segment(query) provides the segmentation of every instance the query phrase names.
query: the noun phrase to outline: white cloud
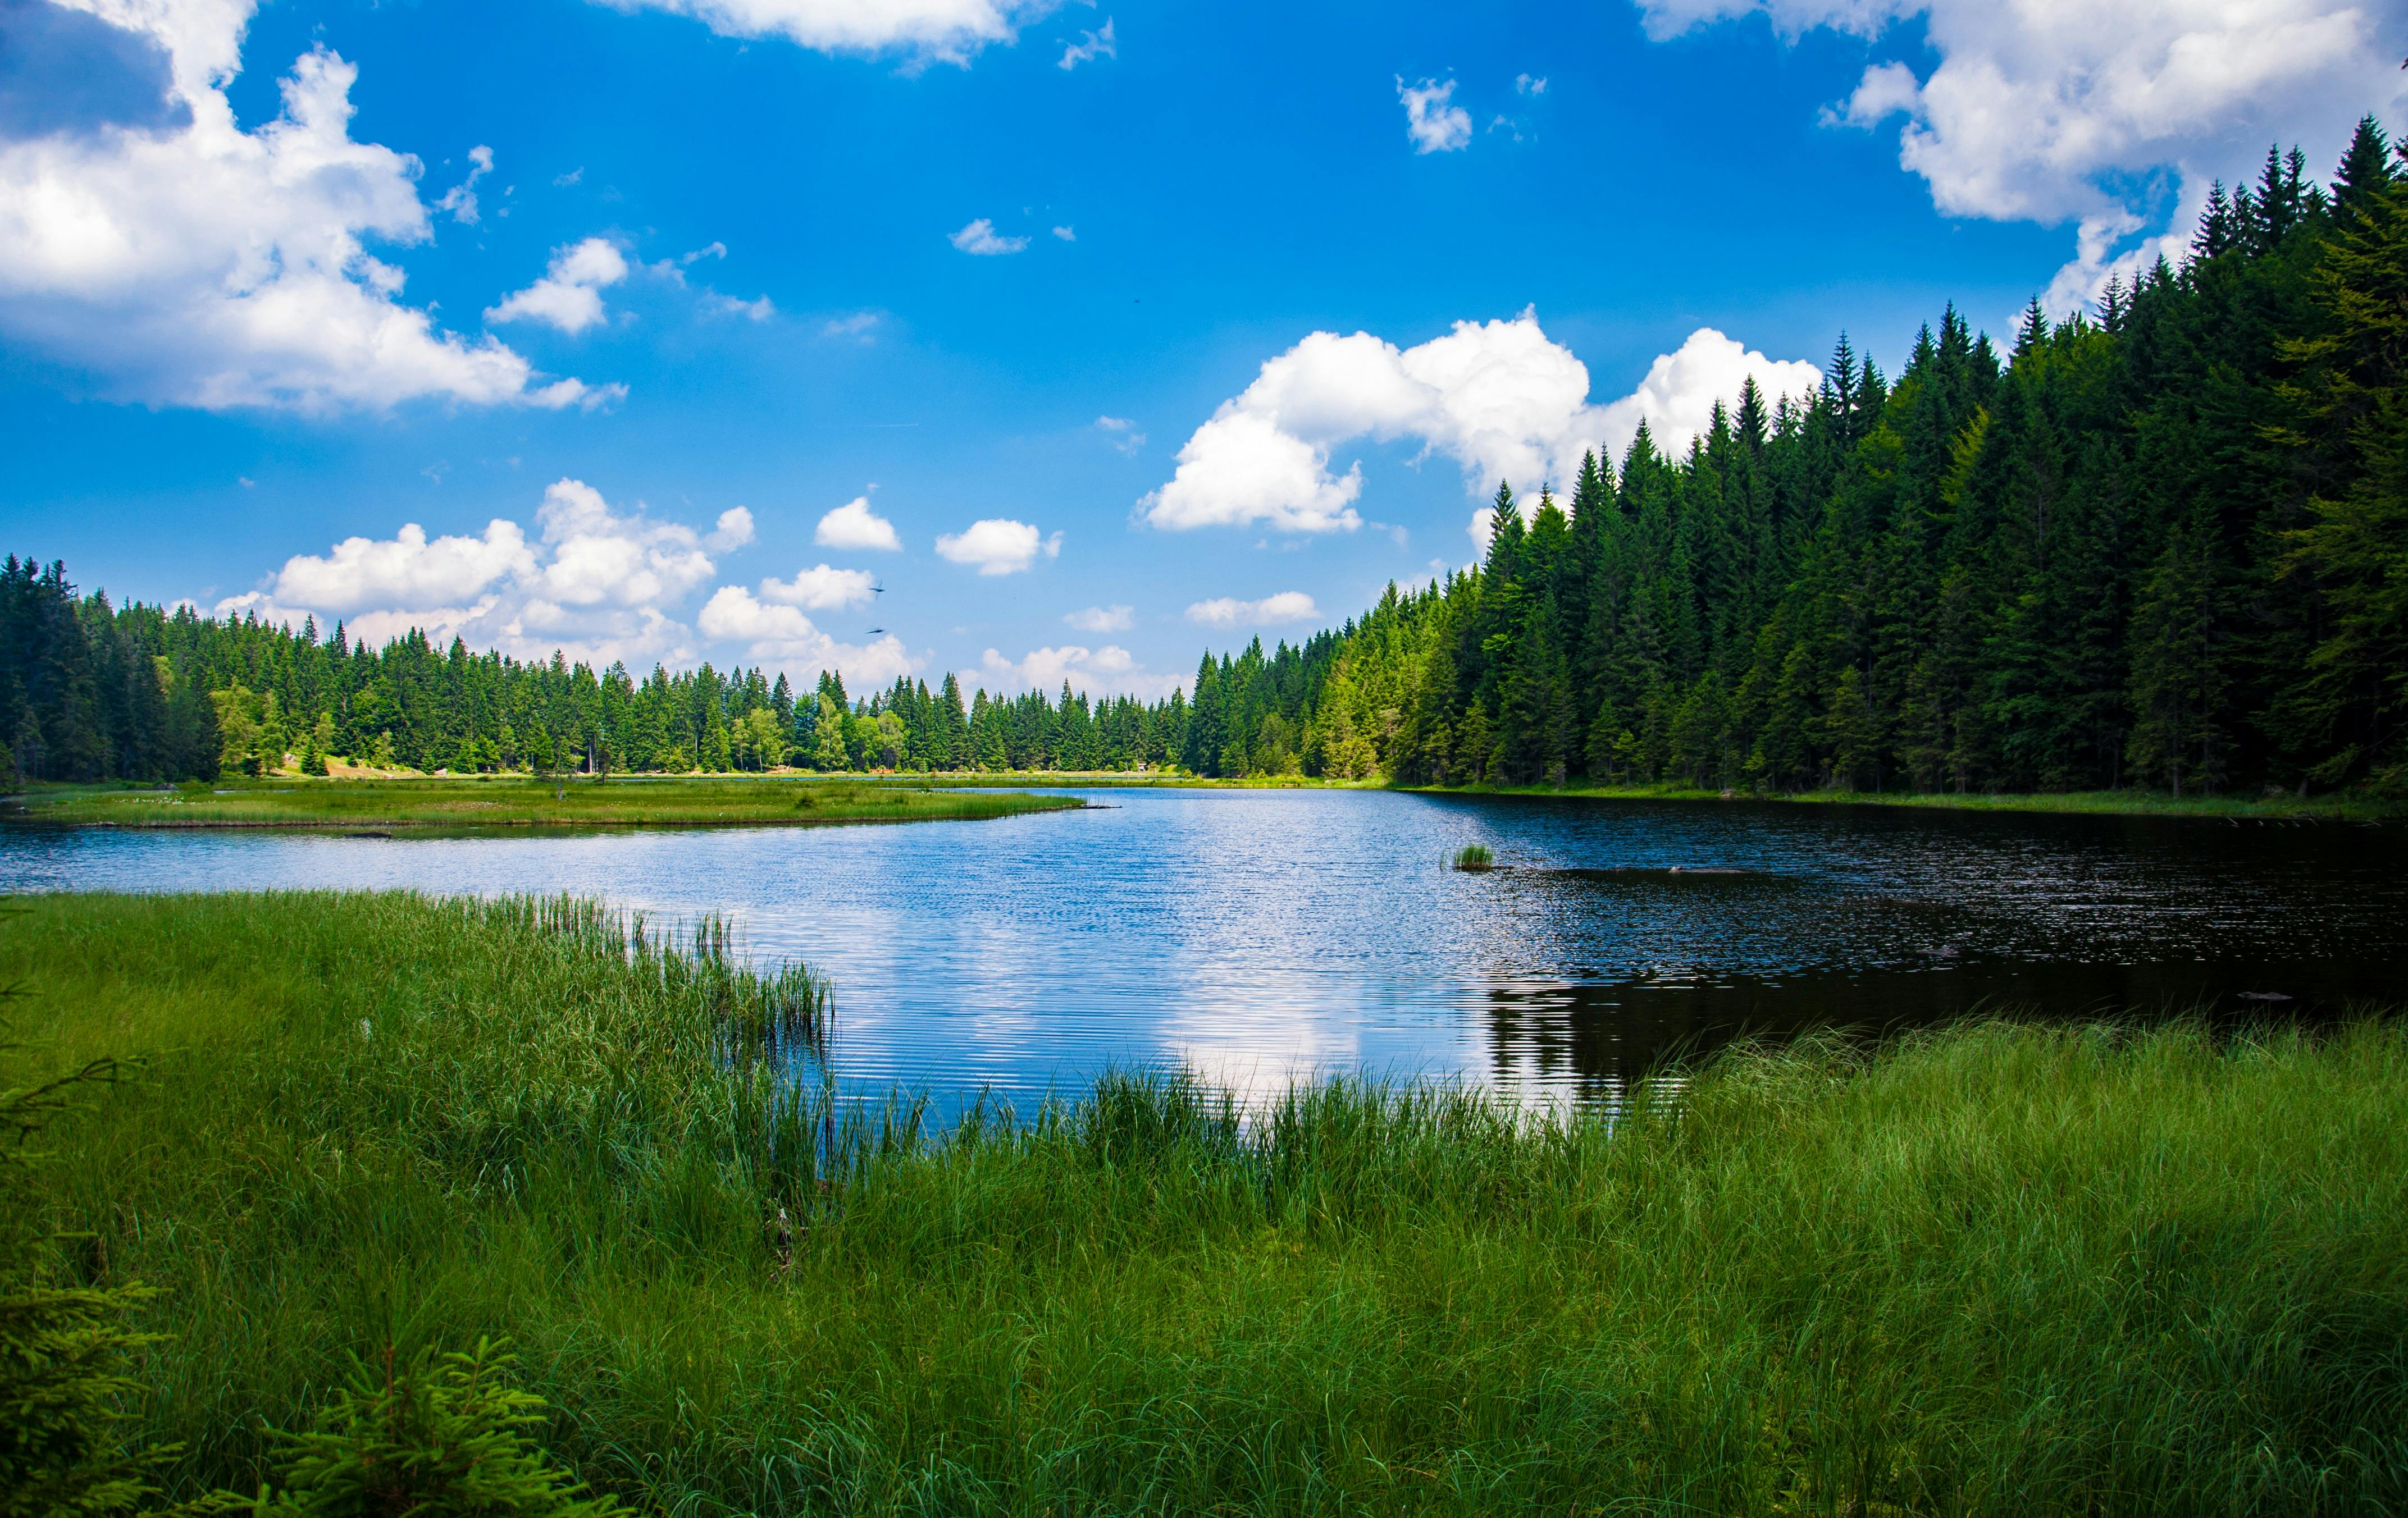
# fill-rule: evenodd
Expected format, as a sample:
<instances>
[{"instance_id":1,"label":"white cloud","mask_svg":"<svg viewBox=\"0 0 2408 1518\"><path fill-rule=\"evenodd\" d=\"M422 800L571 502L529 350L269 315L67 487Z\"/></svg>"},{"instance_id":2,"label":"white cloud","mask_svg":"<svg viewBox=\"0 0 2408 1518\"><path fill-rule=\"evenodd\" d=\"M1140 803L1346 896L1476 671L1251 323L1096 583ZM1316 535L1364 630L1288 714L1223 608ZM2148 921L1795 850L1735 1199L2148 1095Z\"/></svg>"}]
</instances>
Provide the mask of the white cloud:
<instances>
[{"instance_id":1,"label":"white cloud","mask_svg":"<svg viewBox=\"0 0 2408 1518\"><path fill-rule=\"evenodd\" d=\"M559 188L573 187L581 181L584 170L581 165L564 174L554 177L551 181L553 186Z\"/></svg>"},{"instance_id":2,"label":"white cloud","mask_svg":"<svg viewBox=\"0 0 2408 1518\"><path fill-rule=\"evenodd\" d=\"M403 246L428 240L433 225L417 191L418 160L350 136L355 66L322 47L301 55L281 83L281 112L252 132L241 129L224 92L237 71L251 0L64 0L113 26L146 36L165 50L172 122L155 129L114 125L0 143L0 331L93 375L105 392L133 400L206 408L380 408L428 396L472 404L580 405L601 396L575 379L539 383L526 359L490 337L475 342L437 330L427 311L400 303L404 272L367 252L367 238Z\"/></svg>"},{"instance_id":3,"label":"white cloud","mask_svg":"<svg viewBox=\"0 0 2408 1518\"><path fill-rule=\"evenodd\" d=\"M964 685L1009 693L1021 690L1038 690L1053 695L1065 684L1090 696L1127 695L1149 700L1165 699L1173 689L1185 689L1186 677L1147 672L1125 649L1111 644L1094 649L1071 645L1034 649L1018 661L1008 660L993 647L983 652L981 668L960 671Z\"/></svg>"},{"instance_id":4,"label":"white cloud","mask_svg":"<svg viewBox=\"0 0 2408 1518\"><path fill-rule=\"evenodd\" d=\"M1045 538L1034 525L1009 519L982 519L959 534L939 536L935 541L938 554L956 564L976 566L981 576L1002 576L1029 569L1040 553L1047 558L1058 556L1063 535L1059 531Z\"/></svg>"},{"instance_id":5,"label":"white cloud","mask_svg":"<svg viewBox=\"0 0 2408 1518\"><path fill-rule=\"evenodd\" d=\"M634 608L676 600L709 580L716 570L695 532L680 524L652 523L639 513L631 519L613 515L599 492L579 480L564 478L548 487L537 516L551 557L534 585L545 601L576 608Z\"/></svg>"},{"instance_id":6,"label":"white cloud","mask_svg":"<svg viewBox=\"0 0 2408 1518\"><path fill-rule=\"evenodd\" d=\"M528 288L513 293L483 314L488 322L532 320L552 325L572 336L605 320L600 290L625 279L629 267L619 250L603 237L590 237L554 251L546 276Z\"/></svg>"},{"instance_id":7,"label":"white cloud","mask_svg":"<svg viewBox=\"0 0 2408 1518\"><path fill-rule=\"evenodd\" d=\"M1462 150L1469 145L1472 135L1472 122L1467 111L1449 103L1456 81L1450 79L1440 83L1426 79L1415 86L1408 86L1399 76L1396 81L1398 97L1405 107L1408 119L1408 135L1417 155Z\"/></svg>"},{"instance_id":8,"label":"white cloud","mask_svg":"<svg viewBox=\"0 0 2408 1518\"><path fill-rule=\"evenodd\" d=\"M749 544L754 539L755 521L747 508L736 507L724 511L717 520L713 532L704 538L704 546L713 551L724 551Z\"/></svg>"},{"instance_id":9,"label":"white cloud","mask_svg":"<svg viewBox=\"0 0 2408 1518\"><path fill-rule=\"evenodd\" d=\"M823 324L822 337L829 338L853 337L865 344L874 341L873 335L882 319L878 313L864 311L828 320Z\"/></svg>"},{"instance_id":10,"label":"white cloud","mask_svg":"<svg viewBox=\"0 0 2408 1518\"><path fill-rule=\"evenodd\" d=\"M1823 382L1820 369L1803 361L1775 361L1713 328L1698 328L1673 352L1656 357L1633 393L1598 410L1602 437L1617 459L1644 420L1659 448L1675 453L1710 427L1714 404L1735 402L1744 380L1753 377L1770 402L1782 395L1810 395ZM1564 487L1573 474L1551 474L1548 481Z\"/></svg>"},{"instance_id":11,"label":"white cloud","mask_svg":"<svg viewBox=\"0 0 2408 1518\"><path fill-rule=\"evenodd\" d=\"M1484 506L1475 509L1466 530L1473 544L1475 561L1485 557L1491 542L1498 512L1494 507Z\"/></svg>"},{"instance_id":12,"label":"white cloud","mask_svg":"<svg viewBox=\"0 0 2408 1518\"><path fill-rule=\"evenodd\" d=\"M1058 63L1060 68L1067 71L1074 69L1078 64L1099 58L1117 58L1112 19L1107 18L1100 30L1083 32L1080 42L1068 45Z\"/></svg>"},{"instance_id":13,"label":"white cloud","mask_svg":"<svg viewBox=\"0 0 2408 1518\"><path fill-rule=\"evenodd\" d=\"M1012 254L1025 251L1030 242L1027 236L999 236L989 218L978 218L950 236L948 240L958 250L973 255L989 256Z\"/></svg>"},{"instance_id":14,"label":"white cloud","mask_svg":"<svg viewBox=\"0 0 2408 1518\"><path fill-rule=\"evenodd\" d=\"M1055 0L601 0L621 9L650 7L696 19L720 35L754 37L780 36L813 50L867 55L901 52L916 61L963 64L987 45L1012 41L1020 25L1051 11Z\"/></svg>"},{"instance_id":15,"label":"white cloud","mask_svg":"<svg viewBox=\"0 0 2408 1518\"><path fill-rule=\"evenodd\" d=\"M835 568L824 563L798 572L792 582L767 579L761 582L761 594L767 600L814 610L834 610L871 601L876 588L874 576L867 571Z\"/></svg>"},{"instance_id":16,"label":"white cloud","mask_svg":"<svg viewBox=\"0 0 2408 1518\"><path fill-rule=\"evenodd\" d=\"M491 147L480 145L471 149L468 154L472 165L466 179L447 192L437 204L437 208L451 211L455 221L466 224L476 224L480 221L479 203L474 188L478 181L493 170L494 155Z\"/></svg>"},{"instance_id":17,"label":"white cloud","mask_svg":"<svg viewBox=\"0 0 2408 1518\"><path fill-rule=\"evenodd\" d=\"M1277 625L1318 619L1321 613L1312 595L1292 590L1250 602L1223 596L1192 604L1185 609L1188 620L1202 625L1228 628Z\"/></svg>"},{"instance_id":18,"label":"white cloud","mask_svg":"<svg viewBox=\"0 0 2408 1518\"><path fill-rule=\"evenodd\" d=\"M1074 227L1068 225L1057 225L1052 228L1052 235L1060 241L1075 243L1077 239Z\"/></svg>"},{"instance_id":19,"label":"white cloud","mask_svg":"<svg viewBox=\"0 0 2408 1518\"><path fill-rule=\"evenodd\" d=\"M866 494L825 513L818 523L813 540L819 546L842 550L899 551L903 545L891 521L874 514Z\"/></svg>"},{"instance_id":20,"label":"white cloud","mask_svg":"<svg viewBox=\"0 0 2408 1518\"><path fill-rule=\"evenodd\" d=\"M1526 73L1516 76L1515 86L1517 93L1529 96L1544 95L1549 82L1546 77L1535 77Z\"/></svg>"},{"instance_id":21,"label":"white cloud","mask_svg":"<svg viewBox=\"0 0 2408 1518\"><path fill-rule=\"evenodd\" d=\"M714 641L744 644L749 658L781 666L808 684L822 670L834 670L855 684L884 684L923 666L891 633L866 646L843 644L818 628L802 611L790 605L765 604L740 586L722 586L704 606L696 623L702 635Z\"/></svg>"},{"instance_id":22,"label":"white cloud","mask_svg":"<svg viewBox=\"0 0 2408 1518\"><path fill-rule=\"evenodd\" d=\"M324 556L297 555L288 560L274 582L272 597L277 603L340 614L381 608L413 610L442 608L473 601L499 580L534 573L535 558L519 525L495 518L480 537L447 536L430 540L418 523L406 523L393 540L347 537Z\"/></svg>"},{"instance_id":23,"label":"white cloud","mask_svg":"<svg viewBox=\"0 0 2408 1518\"><path fill-rule=\"evenodd\" d=\"M537 514L540 533L532 541L516 523L496 519L478 537L428 537L418 524L406 524L392 540L348 537L324 555L297 555L288 561L265 590L221 600L218 613L254 611L270 620L297 623L305 614L345 619L353 636L375 643L419 626L439 644L457 637L523 658L545 658L555 647L590 661L677 662L693 657L689 630L674 617L679 605L715 574L709 551L750 540L751 515L740 507L723 513L708 537L684 525L614 512L597 491L575 479L561 479L546 489Z\"/></svg>"},{"instance_id":24,"label":"white cloud","mask_svg":"<svg viewBox=\"0 0 2408 1518\"><path fill-rule=\"evenodd\" d=\"M776 313L770 298L765 294L751 301L740 300L713 291L705 293L701 302L701 309L707 315L740 316L756 322L766 322Z\"/></svg>"},{"instance_id":25,"label":"white cloud","mask_svg":"<svg viewBox=\"0 0 2408 1518\"><path fill-rule=\"evenodd\" d=\"M1639 0L1650 34L1660 38L1728 18L1763 12L1785 38L1822 27L1873 41L1921 20L1913 50L1940 60L1925 73L1898 61L1869 64L1849 97L1826 112L1826 122L1872 129L1901 113L1900 165L1928 181L1936 207L1951 215L2076 224L2079 252L2051 289L2061 302L2082 286L2157 256L2158 238L2116 258L2114 249L2151 228L2169 178L2180 188L2170 247L2180 250L2211 178L2253 175L2269 142L2301 145L2319 166L2333 162L2361 112L2397 106L2408 91L2384 36L2403 20L2398 0L2137 0L2107 7L2086 0Z\"/></svg>"},{"instance_id":26,"label":"white cloud","mask_svg":"<svg viewBox=\"0 0 2408 1518\"><path fill-rule=\"evenodd\" d=\"M1146 434L1139 430L1132 420L1106 415L1097 417L1094 425L1107 435L1114 448L1125 454L1135 455L1146 443Z\"/></svg>"},{"instance_id":27,"label":"white cloud","mask_svg":"<svg viewBox=\"0 0 2408 1518\"><path fill-rule=\"evenodd\" d=\"M1569 484L1589 449L1620 456L1643 416L1661 445L1677 451L1707 422L1714 398L1734 398L1742 379L1752 375L1770 395L1812 391L1821 379L1811 364L1774 362L1710 329L1700 329L1675 353L1656 359L1636 394L1605 407L1588 404L1588 370L1570 351L1547 338L1532 312L1512 320L1459 323L1446 336L1403 351L1369 334L1315 333L1268 363L1246 391L1220 407L1181 450L1174 478L1138 504L1143 521L1169 530L1262 523L1283 532L1351 531L1360 525L1361 465L1332 474L1331 450L1365 437L1386 442L1410 437L1458 462L1474 494L1486 494L1500 478L1522 489Z\"/></svg>"},{"instance_id":28,"label":"white cloud","mask_svg":"<svg viewBox=\"0 0 2408 1518\"><path fill-rule=\"evenodd\" d=\"M1093 607L1066 614L1062 620L1068 624L1079 630L1098 634L1127 630L1134 625L1133 607L1125 605L1114 605L1110 607Z\"/></svg>"}]
</instances>

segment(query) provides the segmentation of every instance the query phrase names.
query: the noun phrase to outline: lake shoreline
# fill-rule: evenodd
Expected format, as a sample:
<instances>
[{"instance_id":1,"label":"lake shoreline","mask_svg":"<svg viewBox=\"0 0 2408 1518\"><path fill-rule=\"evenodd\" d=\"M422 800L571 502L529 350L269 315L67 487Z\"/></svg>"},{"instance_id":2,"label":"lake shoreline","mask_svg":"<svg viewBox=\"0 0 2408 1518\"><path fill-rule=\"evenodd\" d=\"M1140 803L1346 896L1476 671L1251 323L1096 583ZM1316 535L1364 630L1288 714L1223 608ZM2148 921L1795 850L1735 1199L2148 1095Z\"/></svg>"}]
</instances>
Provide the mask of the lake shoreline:
<instances>
[{"instance_id":1,"label":"lake shoreline","mask_svg":"<svg viewBox=\"0 0 2408 1518\"><path fill-rule=\"evenodd\" d=\"M984 820L1085 809L1086 801L1068 795L972 794L952 787L833 779L683 777L656 780L539 780L523 777L432 778L375 780L280 779L209 787L46 787L1 799L0 826L84 828L129 832L247 830L354 834L386 831L485 833L739 827L818 827L868 823Z\"/></svg>"},{"instance_id":2,"label":"lake shoreline","mask_svg":"<svg viewBox=\"0 0 2408 1518\"><path fill-rule=\"evenodd\" d=\"M2302 823L2378 823L2408 820L2408 802L2343 795L2248 798L2229 796L2180 797L2144 791L2000 794L1718 791L1687 787L1508 786L1430 786L1296 776L1226 778L1132 775L1122 772L1025 772L982 775L942 772L896 777L942 787L1006 788L1070 785L1085 788L1145 787L1249 790L1383 790L1420 795L1701 804L1732 802L1806 807L1850 806L1903 809L2278 821Z\"/></svg>"},{"instance_id":3,"label":"lake shoreline","mask_svg":"<svg viewBox=\"0 0 2408 1518\"><path fill-rule=\"evenodd\" d=\"M314 792L332 801L357 788L394 792L454 788L462 797L498 788L564 788L577 798L578 815L477 821L476 826L607 826L811 825L866 821L957 820L953 812L905 818L857 815L803 818L771 812L743 794L750 787L837 788L873 794L1011 793L1059 790L1388 791L1428 796L1692 804L1735 803L1797 807L2138 817L2306 824L2397 823L2408 819L2408 802L2361 796L2180 797L2144 791L2002 794L1720 791L1675 786L1403 786L1377 780L1299 776L1203 777L1158 771L820 772L781 769L752 774L689 775L641 772L539 781L524 775L326 777L282 776L240 783L238 789L254 794ZM90 805L102 797L140 798L174 789L127 782L112 785L44 784L1 797L0 826L14 822L141 828L249 826L319 828L463 825L457 822L394 814L358 819L134 820L95 816ZM742 817L597 815L630 790L659 795L714 787L748 812ZM1031 800L1016 810L1077 809L1083 804L1067 796L1052 807Z\"/></svg>"},{"instance_id":4,"label":"lake shoreline","mask_svg":"<svg viewBox=\"0 0 2408 1518\"><path fill-rule=\"evenodd\" d=\"M1415 795L1708 804L1735 802L1805 807L1857 807L1966 812L1996 812L2300 823L2386 823L2408 819L2408 803L2343 797L2298 798L2174 797L2152 792L2019 793L2000 794L1823 792L1785 794L1677 788L1541 787L1393 787Z\"/></svg>"},{"instance_id":5,"label":"lake shoreline","mask_svg":"<svg viewBox=\"0 0 2408 1518\"><path fill-rule=\"evenodd\" d=\"M1805 1486L1834 1511L2053 1511L2203 1510L2245 1488L2262 1511L2393 1504L2408 1495L2388 1440L2408 1412L2397 1346L2408 1282L2389 1263L2408 1220L2408 1030L2395 1015L2315 1034L1978 1022L1888 1041L1748 1045L1678 1068L1682 1085L1635 1088L1618 1112L1520 1112L1471 1089L1349 1079L1260 1095L1249 1124L1211 1085L1172 1074L1108 1074L1076 1101L940 1130L908 1100L838 1108L785 1072L771 1013L825 1005L815 979L726 967L708 933L633 938L631 919L578 903L319 892L25 898L0 929L0 980L22 986L0 1086L42 1081L99 1058L130 1062L51 1121L39 1162L0 1201L55 1276L151 1291L130 1303L130 1443L180 1445L159 1473L169 1501L258 1487L276 1452L267 1429L306 1427L351 1366L509 1339L551 1454L583 1482L646 1511L794 1511L797 1490L844 1494L846 1511L907 1512L938 1465L1005 1507L1071 1511L1277 1509L1307 1483L1351 1511L1422 1511L1449 1488L1478 1493L1473 1511L1564 1511L1584 1493L1718 1512Z\"/></svg>"}]
</instances>

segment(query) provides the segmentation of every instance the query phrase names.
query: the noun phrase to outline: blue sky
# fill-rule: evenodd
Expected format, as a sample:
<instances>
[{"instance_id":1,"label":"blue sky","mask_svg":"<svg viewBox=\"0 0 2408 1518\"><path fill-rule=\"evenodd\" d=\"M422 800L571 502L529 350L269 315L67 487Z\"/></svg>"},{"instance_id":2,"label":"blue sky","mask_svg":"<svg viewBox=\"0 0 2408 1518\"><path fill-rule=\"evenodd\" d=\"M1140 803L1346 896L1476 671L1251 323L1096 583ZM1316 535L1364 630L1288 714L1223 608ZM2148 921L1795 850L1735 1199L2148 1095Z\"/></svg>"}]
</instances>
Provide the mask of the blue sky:
<instances>
[{"instance_id":1,"label":"blue sky","mask_svg":"<svg viewBox=\"0 0 2408 1518\"><path fill-rule=\"evenodd\" d=\"M1644 418L1676 438L1744 376L1802 389L1842 329L1888 368L1947 299L1996 331L2035 293L2062 310L2183 237L2211 176L2243 177L2276 137L2328 167L2361 110L2399 117L2403 0L2137 0L2112 12L2062 0L1600 0L1586 5L1015 5L1000 0L536 0L510 5L220 0L0 0L0 519L7 542L120 595L351 621L380 635L413 622L519 653L843 669L855 686L900 672L1160 695L1207 647L1305 633L1476 551L1474 510L1500 473L1533 489Z\"/></svg>"}]
</instances>

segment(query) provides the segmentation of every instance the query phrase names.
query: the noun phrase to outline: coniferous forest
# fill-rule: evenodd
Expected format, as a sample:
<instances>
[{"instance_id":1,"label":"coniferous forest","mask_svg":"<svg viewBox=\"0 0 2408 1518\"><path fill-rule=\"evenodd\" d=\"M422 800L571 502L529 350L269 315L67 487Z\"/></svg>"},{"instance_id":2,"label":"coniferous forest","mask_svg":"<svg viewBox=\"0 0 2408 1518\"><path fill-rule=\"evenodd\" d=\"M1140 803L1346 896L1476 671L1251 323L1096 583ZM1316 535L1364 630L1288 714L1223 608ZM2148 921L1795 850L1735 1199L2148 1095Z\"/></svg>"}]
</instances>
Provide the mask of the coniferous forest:
<instances>
[{"instance_id":1,"label":"coniferous forest","mask_svg":"<svg viewBox=\"0 0 2408 1518\"><path fill-rule=\"evenodd\" d=\"M78 594L63 566L10 557L0 587L0 761L24 779L167 779L352 760L428 770L1111 769L1170 765L1208 776L1298 774L1428 784L1665 784L1761 791L2401 791L2408 772L2408 168L2369 118L2327 186L2312 181L2300 154L2271 151L2257 184L2213 193L2186 261L2110 284L2095 316L2051 322L2035 301L2004 351L1952 308L1921 333L1894 380L1841 340L1817 394L1770 400L1749 384L1676 456L1641 430L1620 460L1588 459L1566 495L1499 493L1485 562L1416 591L1393 588L1363 619L1303 642L1203 660L1190 698L995 697L908 680L857 699L831 674L805 694L760 670L667 672L521 662L411 634L375 650L347 637Z\"/></svg>"}]
</instances>

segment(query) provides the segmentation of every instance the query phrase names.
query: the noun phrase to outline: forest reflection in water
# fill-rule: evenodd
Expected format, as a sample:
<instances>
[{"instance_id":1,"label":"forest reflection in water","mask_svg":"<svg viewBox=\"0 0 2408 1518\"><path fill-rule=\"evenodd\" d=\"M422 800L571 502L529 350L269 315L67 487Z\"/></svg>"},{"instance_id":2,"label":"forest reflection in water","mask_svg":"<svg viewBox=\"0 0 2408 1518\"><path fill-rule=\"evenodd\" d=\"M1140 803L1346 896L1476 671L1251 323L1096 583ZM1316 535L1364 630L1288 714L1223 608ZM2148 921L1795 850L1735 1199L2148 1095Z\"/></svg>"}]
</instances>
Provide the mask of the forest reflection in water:
<instances>
[{"instance_id":1,"label":"forest reflection in water","mask_svg":"<svg viewBox=\"0 0 2408 1518\"><path fill-rule=\"evenodd\" d=\"M1675 1054L1706 1053L1735 1037L1837 1025L1879 1033L1994 1009L2069 1018L2199 1008L2216 1017L2332 1016L2356 999L2399 999L2408 961L2408 853L2399 828L2232 826L2217 822L1729 803L1626 803L1333 792L1137 790L1095 793L1110 808L994 822L858 827L394 838L0 830L0 889L212 890L316 887L588 895L671 922L724 914L748 955L815 965L837 988L832 1072L850 1090L925 1092L944 1107L986 1090L1020 1104L1082 1090L1106 1067L1178 1065L1248 1095L1338 1070L1480 1081L1543 1100L1603 1100ZM1476 843L1497 856L1486 874L1449 869L1455 852Z\"/></svg>"}]
</instances>

